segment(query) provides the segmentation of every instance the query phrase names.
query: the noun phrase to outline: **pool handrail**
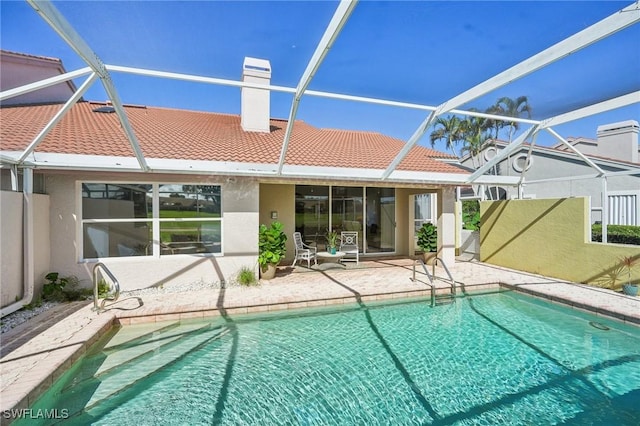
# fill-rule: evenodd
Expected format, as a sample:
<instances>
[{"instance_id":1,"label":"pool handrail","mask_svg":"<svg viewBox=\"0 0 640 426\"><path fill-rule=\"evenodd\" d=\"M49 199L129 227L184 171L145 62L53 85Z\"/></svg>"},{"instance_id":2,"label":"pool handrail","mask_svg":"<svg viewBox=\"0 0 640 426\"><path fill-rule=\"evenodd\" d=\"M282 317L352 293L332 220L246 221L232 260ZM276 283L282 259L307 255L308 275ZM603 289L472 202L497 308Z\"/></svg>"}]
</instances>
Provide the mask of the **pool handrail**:
<instances>
[{"instance_id":1,"label":"pool handrail","mask_svg":"<svg viewBox=\"0 0 640 426\"><path fill-rule=\"evenodd\" d=\"M99 262L94 265L93 270L93 280L94 304L93 311L97 312L98 314L107 310L104 308L106 301L114 302L118 300L120 293L120 286L119 282L105 264ZM99 291L98 286L99 282L98 278L98 274L99 270L109 278L113 284L115 288L115 292L113 297L105 297L99 305L98 302L98 295Z\"/></svg>"},{"instance_id":2,"label":"pool handrail","mask_svg":"<svg viewBox=\"0 0 640 426\"><path fill-rule=\"evenodd\" d=\"M455 301L456 293L456 283L451 273L443 260L439 257L435 257L432 266L432 273L430 274L423 259L418 258L414 260L413 266L413 270L412 281L416 282L416 264L421 264L425 274L430 282L425 284L430 286L431 292L431 306L434 307L436 298L435 293L436 287L435 289L434 278L436 278L435 271L436 262L440 262L448 277L450 281L451 294Z\"/></svg>"},{"instance_id":3,"label":"pool handrail","mask_svg":"<svg viewBox=\"0 0 640 426\"><path fill-rule=\"evenodd\" d=\"M425 274L430 282L426 283L430 288L431 292L431 307L435 307L435 286L432 277L429 273L425 263L422 259L415 259L413 265L413 270L412 281L416 282L416 264L421 264Z\"/></svg>"}]
</instances>

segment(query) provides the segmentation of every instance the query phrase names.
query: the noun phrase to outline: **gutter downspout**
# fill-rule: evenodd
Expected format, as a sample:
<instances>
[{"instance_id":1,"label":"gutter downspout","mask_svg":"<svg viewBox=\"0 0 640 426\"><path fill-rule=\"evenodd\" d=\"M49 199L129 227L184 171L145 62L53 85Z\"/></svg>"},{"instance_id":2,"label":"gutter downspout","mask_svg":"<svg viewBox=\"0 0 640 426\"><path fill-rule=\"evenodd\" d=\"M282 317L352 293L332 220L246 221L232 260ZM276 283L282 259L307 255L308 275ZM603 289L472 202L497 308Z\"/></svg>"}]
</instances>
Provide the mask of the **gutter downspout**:
<instances>
[{"instance_id":1,"label":"gutter downspout","mask_svg":"<svg viewBox=\"0 0 640 426\"><path fill-rule=\"evenodd\" d=\"M24 290L22 299L1 309L0 314L0 318L8 315L20 309L32 301L34 294L34 240L33 199L33 168L24 168L23 171L23 276Z\"/></svg>"}]
</instances>

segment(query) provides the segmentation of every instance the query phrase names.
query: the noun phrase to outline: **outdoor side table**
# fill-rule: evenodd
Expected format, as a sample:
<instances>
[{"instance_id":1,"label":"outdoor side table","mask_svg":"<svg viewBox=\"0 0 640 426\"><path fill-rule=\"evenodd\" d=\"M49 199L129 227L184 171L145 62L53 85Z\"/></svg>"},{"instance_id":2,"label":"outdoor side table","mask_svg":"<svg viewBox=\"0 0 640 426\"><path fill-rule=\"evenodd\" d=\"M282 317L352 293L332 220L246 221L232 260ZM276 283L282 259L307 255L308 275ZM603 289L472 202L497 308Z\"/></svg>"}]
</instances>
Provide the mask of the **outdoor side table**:
<instances>
[{"instance_id":1,"label":"outdoor side table","mask_svg":"<svg viewBox=\"0 0 640 426\"><path fill-rule=\"evenodd\" d=\"M334 254L329 253L331 252L324 251L322 252L317 252L316 256L318 260L323 262L324 263L331 263L340 264L341 259L347 254L344 252L338 251Z\"/></svg>"}]
</instances>

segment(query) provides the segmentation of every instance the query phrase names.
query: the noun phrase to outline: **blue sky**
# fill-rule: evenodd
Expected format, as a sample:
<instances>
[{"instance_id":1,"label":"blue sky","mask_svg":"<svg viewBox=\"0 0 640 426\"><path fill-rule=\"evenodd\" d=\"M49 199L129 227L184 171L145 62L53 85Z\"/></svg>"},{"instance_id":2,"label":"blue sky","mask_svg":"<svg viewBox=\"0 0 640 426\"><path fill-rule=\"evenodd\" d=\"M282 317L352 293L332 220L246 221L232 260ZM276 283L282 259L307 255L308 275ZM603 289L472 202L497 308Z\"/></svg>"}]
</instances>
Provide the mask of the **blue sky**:
<instances>
[{"instance_id":1,"label":"blue sky","mask_svg":"<svg viewBox=\"0 0 640 426\"><path fill-rule=\"evenodd\" d=\"M519 62L629 5L632 1L466 2L453 1L403 2L374 2L360 1L311 84L309 89L431 105L439 104ZM239 80L244 56L269 59L272 66L272 84L295 87L337 6L337 2L267 2L213 1L177 2L112 1L108 2L73 1L53 3L105 63ZM640 89L640 25L635 25L540 71L516 81L463 107L485 109L502 96L528 96L536 119L541 119ZM423 111L306 97L301 102L298 118L319 127L375 131L407 140L426 116ZM240 109L239 89L118 74L112 75L123 102L238 114ZM61 58L68 71L83 67L84 63L25 2L0 1L1 49ZM595 137L597 125L631 119L640 120L640 104L556 127L561 135ZM272 117L287 118L292 95L274 93L272 97ZM106 100L106 95L98 83L84 97L90 100ZM555 143L548 135L537 138L540 144ZM420 143L430 145L427 134Z\"/></svg>"}]
</instances>

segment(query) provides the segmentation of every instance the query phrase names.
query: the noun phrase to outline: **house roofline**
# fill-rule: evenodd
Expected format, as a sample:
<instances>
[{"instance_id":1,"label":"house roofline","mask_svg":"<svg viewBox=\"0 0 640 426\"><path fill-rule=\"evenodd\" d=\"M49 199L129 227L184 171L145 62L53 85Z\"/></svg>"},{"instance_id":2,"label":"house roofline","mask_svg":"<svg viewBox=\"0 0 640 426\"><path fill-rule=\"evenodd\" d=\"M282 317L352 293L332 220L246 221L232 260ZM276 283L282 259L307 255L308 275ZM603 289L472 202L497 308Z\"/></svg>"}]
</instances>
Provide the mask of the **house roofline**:
<instances>
[{"instance_id":1,"label":"house roofline","mask_svg":"<svg viewBox=\"0 0 640 426\"><path fill-rule=\"evenodd\" d=\"M382 179L384 169L359 168L355 174L353 168L310 166L285 164L279 177L276 164L210 161L196 160L183 160L152 158L146 157L151 171L146 172L142 170L134 157L123 157L46 153L39 152L30 156L24 161L24 166L38 170L80 172L152 173L170 173L189 175L211 175L213 169L218 176L241 176L261 178L309 179L331 181L347 181L391 184L456 185L467 184L469 173L465 172L457 173L427 172L404 170L396 170L386 179ZM481 184L518 185L518 177L487 175L475 182ZM0 155L4 166L11 164L8 160L21 153L12 151L2 151Z\"/></svg>"},{"instance_id":2,"label":"house roofline","mask_svg":"<svg viewBox=\"0 0 640 426\"><path fill-rule=\"evenodd\" d=\"M594 162L601 163L608 166L640 168L640 163L634 163L605 157L583 154L588 158ZM534 145L532 149L535 152L545 153L560 157L574 159L580 159L577 154L570 151L564 151L553 147L549 147ZM531 148L531 144L527 143L523 143L515 152L510 155L512 157L523 150L527 150ZM510 143L500 140L493 140L489 146L494 145L505 147ZM463 162L471 158L468 153L459 161ZM589 141L589 139L579 138L577 139Z\"/></svg>"},{"instance_id":3,"label":"house roofline","mask_svg":"<svg viewBox=\"0 0 640 426\"><path fill-rule=\"evenodd\" d=\"M37 61L55 66L60 75L66 74L67 72L60 58L29 54L0 49L1 55L16 60L20 61L25 64L32 64ZM77 88L75 84L71 79L64 82L73 93L77 92Z\"/></svg>"}]
</instances>

